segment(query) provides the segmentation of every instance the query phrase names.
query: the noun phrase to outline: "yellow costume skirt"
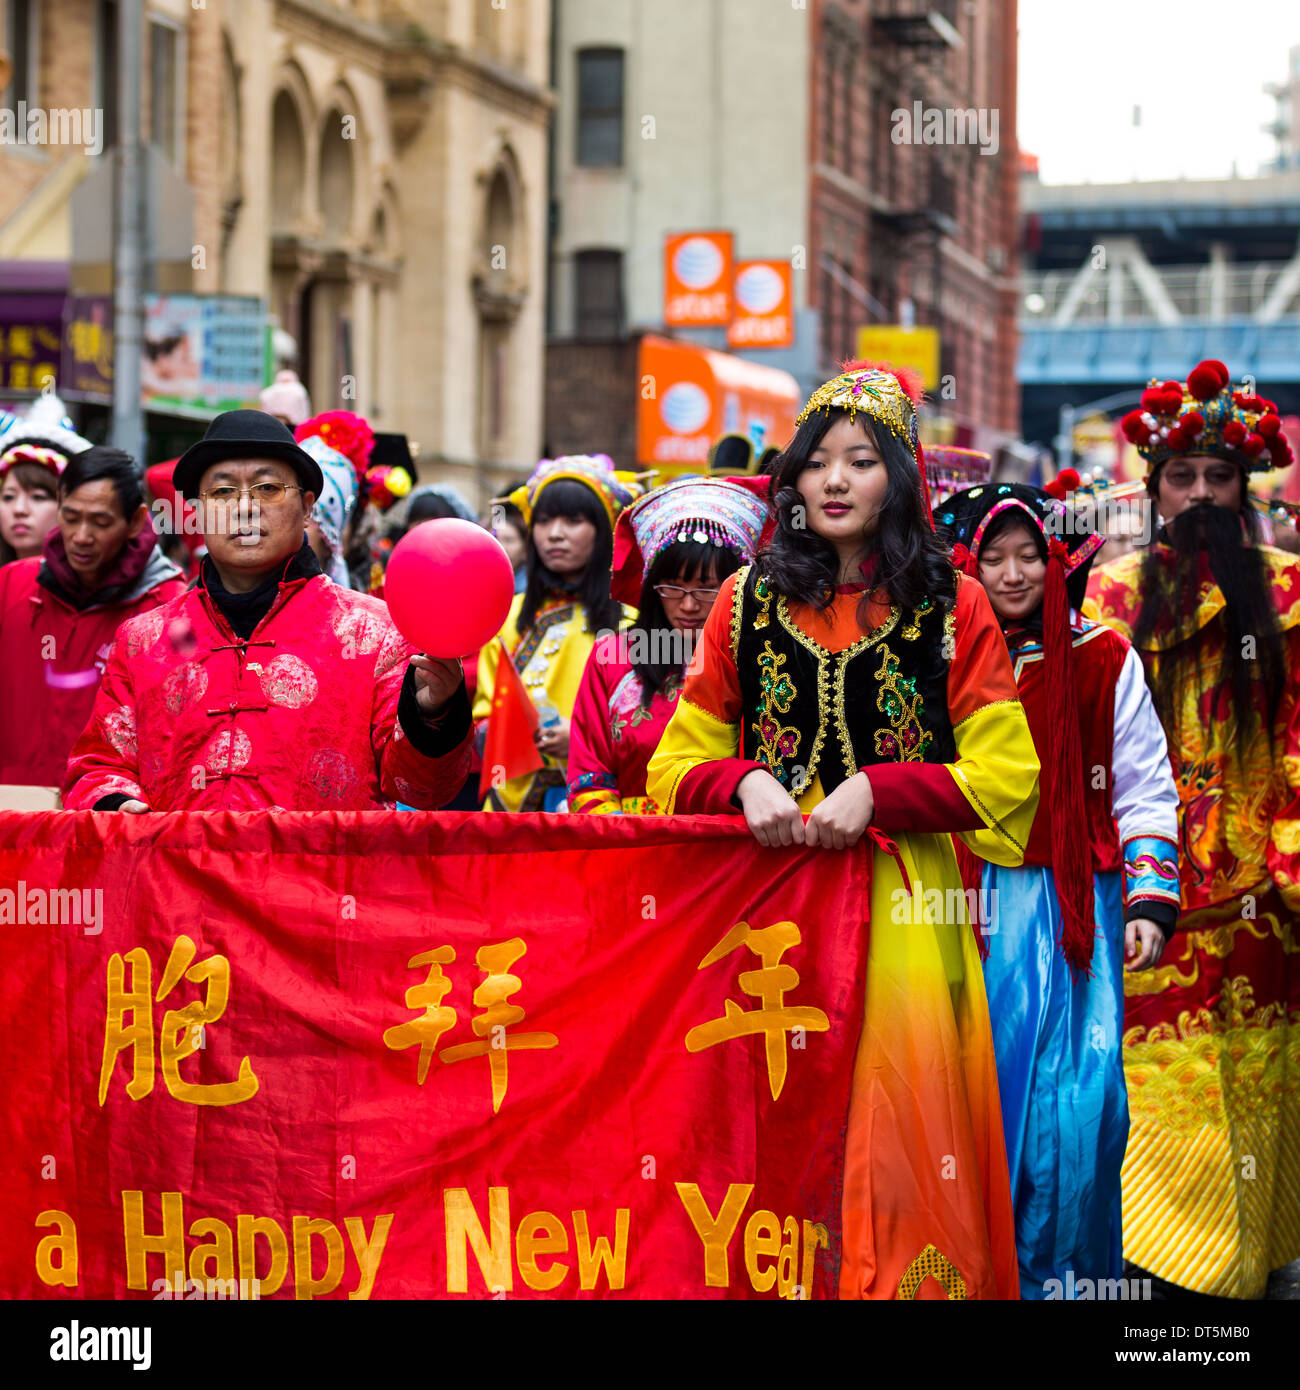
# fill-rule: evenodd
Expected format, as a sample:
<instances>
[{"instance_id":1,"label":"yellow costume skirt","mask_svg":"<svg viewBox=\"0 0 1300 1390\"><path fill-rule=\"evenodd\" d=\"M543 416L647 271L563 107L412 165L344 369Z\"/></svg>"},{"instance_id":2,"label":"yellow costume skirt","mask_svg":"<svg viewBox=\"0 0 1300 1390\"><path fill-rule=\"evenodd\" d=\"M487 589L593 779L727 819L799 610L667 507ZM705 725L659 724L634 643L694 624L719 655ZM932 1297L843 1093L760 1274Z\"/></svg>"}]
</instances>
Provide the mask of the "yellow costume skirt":
<instances>
[{"instance_id":1,"label":"yellow costume skirt","mask_svg":"<svg viewBox=\"0 0 1300 1390\"><path fill-rule=\"evenodd\" d=\"M903 1299L1018 1298L1019 1288L1014 1222L998 1095L995 1056L979 954L950 837L915 833L896 837L912 891L905 889L896 860L877 849L874 855L864 1023L857 1052L848 1124L843 1204L842 1298Z\"/></svg>"},{"instance_id":2,"label":"yellow costume skirt","mask_svg":"<svg viewBox=\"0 0 1300 1390\"><path fill-rule=\"evenodd\" d=\"M1122 1176L1124 1252L1128 1260L1164 1280L1203 1294L1250 1299L1262 1298L1270 1271L1300 1258L1300 946L1295 920L1270 882L1244 898L1186 915L1157 970L1127 977L1124 1052L1132 1122ZM1254 915L1242 917L1247 901Z\"/></svg>"}]
</instances>

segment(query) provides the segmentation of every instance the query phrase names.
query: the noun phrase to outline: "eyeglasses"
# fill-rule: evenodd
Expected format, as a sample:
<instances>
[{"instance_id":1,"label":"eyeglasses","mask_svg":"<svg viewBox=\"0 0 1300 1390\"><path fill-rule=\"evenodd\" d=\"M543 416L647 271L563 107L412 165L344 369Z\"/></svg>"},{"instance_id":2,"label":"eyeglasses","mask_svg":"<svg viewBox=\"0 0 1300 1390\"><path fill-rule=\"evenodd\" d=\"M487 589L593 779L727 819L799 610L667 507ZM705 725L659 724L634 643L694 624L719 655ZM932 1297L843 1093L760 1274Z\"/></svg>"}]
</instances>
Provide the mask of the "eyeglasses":
<instances>
[{"instance_id":1,"label":"eyeglasses","mask_svg":"<svg viewBox=\"0 0 1300 1390\"><path fill-rule=\"evenodd\" d=\"M1166 470L1165 480L1168 485L1179 490L1190 488L1197 481L1197 474L1188 469ZM1212 487L1228 487L1238 475L1234 469L1208 469L1203 475L1208 485Z\"/></svg>"},{"instance_id":2,"label":"eyeglasses","mask_svg":"<svg viewBox=\"0 0 1300 1390\"><path fill-rule=\"evenodd\" d=\"M289 490L306 491L302 486L268 482L262 482L243 489L232 486L219 486L200 494L201 498L218 507L229 507L237 504L243 496L248 496L260 504L272 505L282 502Z\"/></svg>"},{"instance_id":3,"label":"eyeglasses","mask_svg":"<svg viewBox=\"0 0 1300 1390\"><path fill-rule=\"evenodd\" d=\"M703 604L709 604L716 600L720 592L720 588L697 588L689 589L678 586L665 584L658 584L653 586L661 598L672 600L683 600L688 597L694 597Z\"/></svg>"}]
</instances>

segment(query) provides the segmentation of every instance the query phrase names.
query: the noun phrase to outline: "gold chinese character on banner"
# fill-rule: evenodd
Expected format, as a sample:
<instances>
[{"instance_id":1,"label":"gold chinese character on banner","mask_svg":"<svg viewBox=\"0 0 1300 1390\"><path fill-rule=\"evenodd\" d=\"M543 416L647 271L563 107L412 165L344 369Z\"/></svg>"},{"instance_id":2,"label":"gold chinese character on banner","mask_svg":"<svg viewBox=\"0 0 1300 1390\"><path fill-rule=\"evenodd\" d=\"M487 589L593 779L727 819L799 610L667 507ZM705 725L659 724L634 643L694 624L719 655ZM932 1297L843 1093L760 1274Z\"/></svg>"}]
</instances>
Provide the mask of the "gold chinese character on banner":
<instances>
[{"instance_id":1,"label":"gold chinese character on banner","mask_svg":"<svg viewBox=\"0 0 1300 1390\"><path fill-rule=\"evenodd\" d=\"M498 1113L507 1088L507 1054L509 1050L555 1048L559 1039L549 1032L507 1033L508 1029L525 1018L525 1011L519 1006L506 1003L506 999L521 988L522 980L509 972L510 967L525 954L527 948L521 937L506 941L482 947L476 954L476 963L486 977L473 994L473 1003L485 1010L472 1018L472 1028L481 1041L453 1046L438 1053L441 1061L450 1063L478 1056L487 1056L490 1070L494 1113Z\"/></svg>"},{"instance_id":2,"label":"gold chinese character on banner","mask_svg":"<svg viewBox=\"0 0 1300 1390\"><path fill-rule=\"evenodd\" d=\"M829 1030L829 1019L821 1009L809 1006L787 1006L783 996L799 985L799 975L792 966L780 963L783 954L802 940L797 924L787 920L756 931L743 921L733 926L696 967L702 971L743 945L762 962L762 968L739 973L740 989L761 1002L758 1009L744 1010L728 997L724 1002L724 1016L693 1027L685 1037L686 1050L693 1053L735 1038L763 1033L770 1089L774 1100L780 1097L787 1073L786 1032L796 1028L821 1032Z\"/></svg>"},{"instance_id":3,"label":"gold chinese character on banner","mask_svg":"<svg viewBox=\"0 0 1300 1390\"><path fill-rule=\"evenodd\" d=\"M204 998L165 1012L161 1027L161 1069L168 1092L177 1100L197 1105L227 1105L250 1099L260 1087L247 1056L242 1059L236 1080L218 1083L187 1082L180 1076L179 1064L205 1045L206 1027L222 1018L229 999L230 971L228 958L218 954L196 963L197 946L185 935L177 938L170 953L156 997L152 995L152 963L145 949L135 948L124 956L114 952L107 966L107 1003L105 1039L99 1082L99 1105L104 1105L118 1054L130 1048L132 1056L132 1077L125 1089L130 1098L137 1101L153 1091L155 1046L152 1011L153 1003L164 1001L182 978L204 986ZM131 966L131 985L126 987L126 965Z\"/></svg>"},{"instance_id":4,"label":"gold chinese character on banner","mask_svg":"<svg viewBox=\"0 0 1300 1390\"><path fill-rule=\"evenodd\" d=\"M422 983L408 988L404 997L408 1008L424 1008L425 1012L420 1017L385 1030L383 1040L389 1049L400 1050L419 1044L420 1048L417 1070L417 1084L423 1084L439 1037L457 1022L456 1009L442 1006L442 999L452 988L452 981L445 976L441 967L455 960L455 949L446 945L414 956L408 961L408 968L429 967L427 979Z\"/></svg>"}]
</instances>

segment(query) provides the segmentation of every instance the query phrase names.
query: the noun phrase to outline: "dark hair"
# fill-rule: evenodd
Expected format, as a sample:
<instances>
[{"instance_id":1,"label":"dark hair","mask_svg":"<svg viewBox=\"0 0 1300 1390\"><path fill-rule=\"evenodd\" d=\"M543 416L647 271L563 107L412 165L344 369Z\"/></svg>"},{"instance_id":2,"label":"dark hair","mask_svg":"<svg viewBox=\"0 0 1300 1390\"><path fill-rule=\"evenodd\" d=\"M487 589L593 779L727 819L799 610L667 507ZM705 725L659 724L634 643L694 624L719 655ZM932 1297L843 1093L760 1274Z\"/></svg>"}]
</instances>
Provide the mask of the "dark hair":
<instances>
[{"instance_id":1,"label":"dark hair","mask_svg":"<svg viewBox=\"0 0 1300 1390\"><path fill-rule=\"evenodd\" d=\"M868 416L861 419L880 451L888 479L874 534L864 537L867 555L877 561L872 585L887 594L892 604L914 609L928 596L950 609L956 598L956 575L946 546L937 536L928 518L922 478L908 447L887 428L874 428ZM774 466L773 492L777 522L771 542L757 559L757 567L785 597L822 609L830 605L838 582L839 562L835 548L805 525L795 526L796 506L802 521L804 504L795 484L829 428L849 412L838 408L811 416L800 426ZM864 594L858 614L865 624L868 594Z\"/></svg>"},{"instance_id":2,"label":"dark hair","mask_svg":"<svg viewBox=\"0 0 1300 1390\"><path fill-rule=\"evenodd\" d=\"M406 522L407 529L426 520L456 518L460 515L455 507L447 498L432 492L423 492L412 500L407 511Z\"/></svg>"},{"instance_id":3,"label":"dark hair","mask_svg":"<svg viewBox=\"0 0 1300 1390\"><path fill-rule=\"evenodd\" d=\"M638 619L627 634L629 645L633 644L633 633L643 634L633 649L641 648L653 655L657 651L666 655L664 635L673 632L662 601L653 585L674 580L695 581L710 577L718 584L741 567L741 557L732 549L709 542L675 541L656 556L646 574L639 602ZM682 667L675 662L633 662L633 668L642 683L641 705L647 709L669 676L681 676Z\"/></svg>"},{"instance_id":4,"label":"dark hair","mask_svg":"<svg viewBox=\"0 0 1300 1390\"><path fill-rule=\"evenodd\" d=\"M10 481L16 481L24 491L30 492L40 489L48 492L53 498L58 496L58 481L53 472L41 464L25 460L11 465L0 478L0 490ZM0 535L0 567L17 560L17 552Z\"/></svg>"},{"instance_id":5,"label":"dark hair","mask_svg":"<svg viewBox=\"0 0 1300 1390\"><path fill-rule=\"evenodd\" d=\"M59 479L59 496L61 501L81 487L93 482L106 480L111 483L119 504L123 519L129 521L144 502L142 474L134 459L123 451L110 446L98 445L82 451L71 459Z\"/></svg>"},{"instance_id":6,"label":"dark hair","mask_svg":"<svg viewBox=\"0 0 1300 1390\"><path fill-rule=\"evenodd\" d=\"M542 489L529 531L526 589L516 623L517 632L522 637L534 623L539 607L548 592L570 595L585 608L588 632L595 634L603 630L618 630L622 616L622 606L610 595L613 549L613 536L607 514L595 490L575 480L561 478ZM596 532L592 553L582 574L574 578L553 574L542 562L532 538L532 529L538 523L558 516L582 518L593 522Z\"/></svg>"}]
</instances>

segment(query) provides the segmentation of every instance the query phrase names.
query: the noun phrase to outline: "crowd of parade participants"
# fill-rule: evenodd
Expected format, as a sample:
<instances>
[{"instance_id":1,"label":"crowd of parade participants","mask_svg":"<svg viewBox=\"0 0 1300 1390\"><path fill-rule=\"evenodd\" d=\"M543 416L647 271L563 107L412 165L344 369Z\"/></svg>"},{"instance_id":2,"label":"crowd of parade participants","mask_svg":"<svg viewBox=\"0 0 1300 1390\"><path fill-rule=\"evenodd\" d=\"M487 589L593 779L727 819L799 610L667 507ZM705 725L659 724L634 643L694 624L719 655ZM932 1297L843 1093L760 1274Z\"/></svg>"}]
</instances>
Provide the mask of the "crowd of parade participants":
<instances>
[{"instance_id":1,"label":"crowd of parade participants","mask_svg":"<svg viewBox=\"0 0 1300 1390\"><path fill-rule=\"evenodd\" d=\"M873 857L864 1010L845 1145L844 1248L869 1252L880 1223L918 1221L942 1261L946 1233L960 1230L968 1256L948 1295L1035 1299L1093 1297L1126 1278L1167 1297L1262 1298L1270 1274L1300 1253L1300 560L1273 546L1249 479L1292 460L1276 408L1212 361L1142 392L1121 426L1146 467L1128 501L1151 519L1140 545L1103 567L1098 500L1069 469L1042 487L984 477L954 493L936 484L948 451L921 447L918 390L906 371L852 362L808 398L787 447L757 457L744 439L723 440L707 474L659 483L596 454L544 460L488 521L516 569L515 596L498 640L460 661L422 656L396 631L383 598L384 559L405 529L429 519L476 516L454 485L415 486L410 446L344 410L314 415L294 374L281 372L256 410L222 414L181 458L142 472L128 455L78 437L52 396L0 422L0 784L60 787L64 809L92 811L462 809L490 812L741 817L762 846L865 847ZM481 778L486 727L507 658L537 711L538 769L507 778ZM867 1256L840 1280L850 1296L889 1297Z\"/></svg>"}]
</instances>

